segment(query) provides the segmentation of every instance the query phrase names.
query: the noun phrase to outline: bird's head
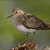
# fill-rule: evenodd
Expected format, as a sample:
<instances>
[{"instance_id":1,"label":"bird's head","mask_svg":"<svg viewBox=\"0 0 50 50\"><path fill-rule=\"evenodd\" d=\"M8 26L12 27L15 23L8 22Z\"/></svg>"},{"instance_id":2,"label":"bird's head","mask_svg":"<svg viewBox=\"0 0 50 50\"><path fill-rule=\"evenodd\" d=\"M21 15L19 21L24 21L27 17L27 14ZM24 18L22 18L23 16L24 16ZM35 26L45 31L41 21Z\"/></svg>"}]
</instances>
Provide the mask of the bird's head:
<instances>
[{"instance_id":1,"label":"bird's head","mask_svg":"<svg viewBox=\"0 0 50 50\"><path fill-rule=\"evenodd\" d=\"M13 17L17 17L25 12L19 8L15 8L14 10L13 8L12 14L6 18L9 18L13 16Z\"/></svg>"}]
</instances>

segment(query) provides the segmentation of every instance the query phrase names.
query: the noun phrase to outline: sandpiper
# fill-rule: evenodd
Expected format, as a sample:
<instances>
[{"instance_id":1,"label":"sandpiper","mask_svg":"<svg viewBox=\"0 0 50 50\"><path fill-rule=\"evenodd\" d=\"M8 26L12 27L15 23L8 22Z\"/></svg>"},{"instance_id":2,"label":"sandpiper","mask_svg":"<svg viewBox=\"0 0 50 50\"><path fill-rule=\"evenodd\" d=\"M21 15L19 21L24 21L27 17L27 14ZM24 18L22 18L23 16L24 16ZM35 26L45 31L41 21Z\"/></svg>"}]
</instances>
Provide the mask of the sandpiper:
<instances>
[{"instance_id":1,"label":"sandpiper","mask_svg":"<svg viewBox=\"0 0 50 50\"><path fill-rule=\"evenodd\" d=\"M50 23L46 23L41 20L34 15L29 13L24 12L24 11L19 8L14 8L16 9L13 9L12 15L8 16L7 18L14 16L13 17L13 21L16 27L20 32L25 33L28 37L29 34L33 34L38 30L49 30L50 28Z\"/></svg>"}]
</instances>

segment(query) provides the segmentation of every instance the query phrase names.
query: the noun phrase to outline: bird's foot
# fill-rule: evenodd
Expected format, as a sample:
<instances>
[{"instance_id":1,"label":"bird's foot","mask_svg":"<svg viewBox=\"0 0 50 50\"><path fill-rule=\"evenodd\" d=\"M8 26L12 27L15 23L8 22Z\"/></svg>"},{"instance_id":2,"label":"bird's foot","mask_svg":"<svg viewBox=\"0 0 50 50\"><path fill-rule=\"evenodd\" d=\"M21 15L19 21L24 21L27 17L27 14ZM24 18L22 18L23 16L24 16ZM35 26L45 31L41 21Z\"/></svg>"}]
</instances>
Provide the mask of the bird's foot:
<instances>
[{"instance_id":1,"label":"bird's foot","mask_svg":"<svg viewBox=\"0 0 50 50\"><path fill-rule=\"evenodd\" d=\"M22 44L26 43L25 39L24 41L19 44L23 45Z\"/></svg>"},{"instance_id":2,"label":"bird's foot","mask_svg":"<svg viewBox=\"0 0 50 50\"><path fill-rule=\"evenodd\" d=\"M27 42L25 41L23 41L17 44L19 45L16 46L21 45L25 43Z\"/></svg>"}]
</instances>

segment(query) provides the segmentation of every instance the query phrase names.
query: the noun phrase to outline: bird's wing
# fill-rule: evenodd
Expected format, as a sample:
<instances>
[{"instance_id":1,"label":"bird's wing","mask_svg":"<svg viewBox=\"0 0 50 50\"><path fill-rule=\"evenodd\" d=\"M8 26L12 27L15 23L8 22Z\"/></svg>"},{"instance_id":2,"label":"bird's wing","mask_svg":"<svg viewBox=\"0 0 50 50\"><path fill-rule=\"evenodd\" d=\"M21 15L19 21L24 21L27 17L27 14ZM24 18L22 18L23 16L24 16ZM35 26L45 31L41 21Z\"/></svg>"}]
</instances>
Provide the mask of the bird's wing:
<instances>
[{"instance_id":1,"label":"bird's wing","mask_svg":"<svg viewBox=\"0 0 50 50\"><path fill-rule=\"evenodd\" d=\"M36 17L35 15L29 14L30 15L25 14L25 16L24 14L22 18L21 16L21 22L26 28L31 29L37 29L41 30L44 29L45 25L46 26L44 22Z\"/></svg>"}]
</instances>

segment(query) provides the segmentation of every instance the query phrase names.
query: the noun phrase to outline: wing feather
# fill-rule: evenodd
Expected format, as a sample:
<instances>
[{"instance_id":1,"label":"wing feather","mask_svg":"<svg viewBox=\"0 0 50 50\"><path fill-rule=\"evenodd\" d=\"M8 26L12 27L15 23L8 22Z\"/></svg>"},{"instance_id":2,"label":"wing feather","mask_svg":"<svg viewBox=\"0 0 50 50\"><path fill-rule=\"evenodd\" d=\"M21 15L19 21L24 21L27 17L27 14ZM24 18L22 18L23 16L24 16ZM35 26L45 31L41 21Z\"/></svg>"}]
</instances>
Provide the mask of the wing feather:
<instances>
[{"instance_id":1,"label":"wing feather","mask_svg":"<svg viewBox=\"0 0 50 50\"><path fill-rule=\"evenodd\" d=\"M36 29L40 30L44 29L45 25L46 27L45 23L34 15L30 14L29 15L25 14L22 16L21 15L21 19L20 19L22 24L27 28L30 29Z\"/></svg>"}]
</instances>

